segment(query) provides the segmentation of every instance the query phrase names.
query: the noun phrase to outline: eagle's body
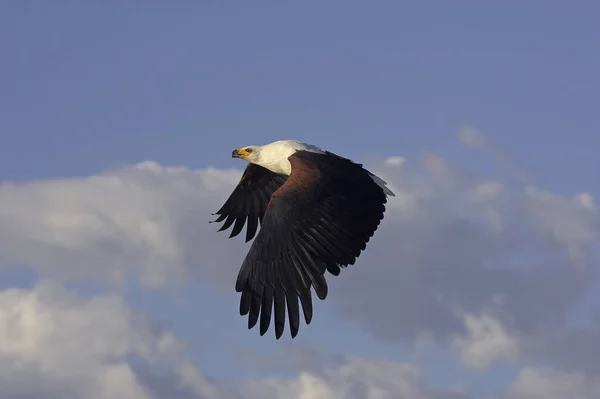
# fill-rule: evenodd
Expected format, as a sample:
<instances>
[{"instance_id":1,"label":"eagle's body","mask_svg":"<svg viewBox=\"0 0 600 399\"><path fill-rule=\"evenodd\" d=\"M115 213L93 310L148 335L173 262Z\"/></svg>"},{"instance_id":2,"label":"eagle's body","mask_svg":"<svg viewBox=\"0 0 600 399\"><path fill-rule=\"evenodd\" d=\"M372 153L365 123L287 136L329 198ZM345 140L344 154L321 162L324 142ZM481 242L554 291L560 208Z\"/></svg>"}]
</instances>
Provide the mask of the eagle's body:
<instances>
[{"instance_id":1,"label":"eagle's body","mask_svg":"<svg viewBox=\"0 0 600 399\"><path fill-rule=\"evenodd\" d=\"M284 330L286 306L292 338L296 336L300 324L299 301L302 307L306 324L312 320L312 300L310 290L312 286L318 297L323 300L327 295L327 285L324 274L326 270L337 277L341 267L353 264L379 225L385 210L386 196L395 196L386 186L385 182L358 164L318 147L290 140L281 140L266 145L244 147L233 151L232 156L249 162L240 181L224 205L216 214L220 215L216 222L225 221L219 232L233 226L230 238L238 235L247 222L246 242L255 236L260 221L261 227L240 269L236 284L236 291L241 292L240 315L248 315L248 328L254 327L260 318L260 335L269 329L273 309L276 338L280 338Z\"/></svg>"}]
</instances>

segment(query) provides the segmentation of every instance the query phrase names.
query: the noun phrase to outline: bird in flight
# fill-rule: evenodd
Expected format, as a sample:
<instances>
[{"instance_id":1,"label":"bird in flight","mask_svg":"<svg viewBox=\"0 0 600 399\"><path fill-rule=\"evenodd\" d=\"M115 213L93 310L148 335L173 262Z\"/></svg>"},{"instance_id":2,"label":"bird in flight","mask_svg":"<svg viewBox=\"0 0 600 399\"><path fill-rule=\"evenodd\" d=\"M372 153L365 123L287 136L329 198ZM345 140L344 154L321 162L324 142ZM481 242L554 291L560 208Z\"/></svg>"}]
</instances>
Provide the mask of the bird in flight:
<instances>
[{"instance_id":1,"label":"bird in flight","mask_svg":"<svg viewBox=\"0 0 600 399\"><path fill-rule=\"evenodd\" d=\"M291 140L283 140L260 146L249 146L235 149L231 156L248 162L240 181L222 207L213 215L220 215L213 222L224 222L218 232L233 227L229 237L237 236L246 224L246 243L256 236L240 268L235 287L236 291L241 293L239 315L248 315L248 329L254 328L260 318L260 336L268 332L273 312L276 340L281 337L285 329L286 303L291 338L297 335L300 323L300 304L307 326L311 321L313 314L311 286L320 300L325 299L328 292L325 271L337 276L342 268L353 264L383 219L387 196L395 196L383 180L353 161L315 146ZM256 233L260 222L260 231Z\"/></svg>"}]
</instances>

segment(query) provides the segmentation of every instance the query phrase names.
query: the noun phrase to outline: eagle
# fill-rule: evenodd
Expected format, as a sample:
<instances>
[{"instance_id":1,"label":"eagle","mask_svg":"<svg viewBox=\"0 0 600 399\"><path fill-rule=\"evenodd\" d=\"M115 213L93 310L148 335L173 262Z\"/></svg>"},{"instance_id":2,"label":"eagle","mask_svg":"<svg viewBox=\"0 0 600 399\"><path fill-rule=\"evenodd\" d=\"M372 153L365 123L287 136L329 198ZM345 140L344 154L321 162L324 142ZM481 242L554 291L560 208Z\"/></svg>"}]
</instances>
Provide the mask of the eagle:
<instances>
[{"instance_id":1,"label":"eagle","mask_svg":"<svg viewBox=\"0 0 600 399\"><path fill-rule=\"evenodd\" d=\"M338 276L342 268L354 264L383 219L388 196L395 196L383 180L353 161L313 145L291 140L280 140L262 146L254 145L234 149L231 156L248 162L239 182L225 203L214 215L219 215L211 222L224 222L218 231L224 231L233 225L229 238L237 236L246 224L246 243L256 235L238 273L235 290L241 294L239 312L241 316L248 315L248 329L253 329L260 318L260 336L264 335L269 329L273 312L276 340L281 337L285 328L286 308L291 338L296 337L300 324L300 305L303 312L305 323L310 324L313 314L311 286L319 299L324 300L329 292L325 272Z\"/></svg>"}]
</instances>

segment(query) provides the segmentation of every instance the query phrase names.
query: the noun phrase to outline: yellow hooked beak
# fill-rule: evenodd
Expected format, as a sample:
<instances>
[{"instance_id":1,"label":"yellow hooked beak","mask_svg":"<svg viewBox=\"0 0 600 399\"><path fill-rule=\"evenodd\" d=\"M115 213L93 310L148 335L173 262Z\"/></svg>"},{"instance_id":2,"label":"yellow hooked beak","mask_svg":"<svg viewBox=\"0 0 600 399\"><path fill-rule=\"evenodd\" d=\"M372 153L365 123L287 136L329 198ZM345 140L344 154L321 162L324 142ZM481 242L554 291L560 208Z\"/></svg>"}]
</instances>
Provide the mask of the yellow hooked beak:
<instances>
[{"instance_id":1,"label":"yellow hooked beak","mask_svg":"<svg viewBox=\"0 0 600 399\"><path fill-rule=\"evenodd\" d=\"M249 155L252 151L251 149L245 148L239 148L241 149L237 149L233 150L232 154L232 158L239 158L243 159Z\"/></svg>"}]
</instances>

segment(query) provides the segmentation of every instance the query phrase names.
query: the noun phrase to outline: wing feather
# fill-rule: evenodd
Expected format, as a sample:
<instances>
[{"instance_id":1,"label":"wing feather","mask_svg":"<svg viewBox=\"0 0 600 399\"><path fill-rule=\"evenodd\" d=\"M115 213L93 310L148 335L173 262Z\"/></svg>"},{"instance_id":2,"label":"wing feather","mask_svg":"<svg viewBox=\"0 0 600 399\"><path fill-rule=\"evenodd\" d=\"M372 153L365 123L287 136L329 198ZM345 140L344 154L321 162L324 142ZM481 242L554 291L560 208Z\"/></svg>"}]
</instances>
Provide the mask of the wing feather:
<instances>
[{"instance_id":1,"label":"wing feather","mask_svg":"<svg viewBox=\"0 0 600 399\"><path fill-rule=\"evenodd\" d=\"M225 231L233 225L229 238L239 235L245 224L247 227L245 241L250 241L256 234L259 224L262 220L267 206L271 196L286 180L287 176L274 173L264 167L254 164L249 163L244 172L238 184L224 204L214 215L220 215L213 222L224 222L218 231Z\"/></svg>"}]
</instances>

